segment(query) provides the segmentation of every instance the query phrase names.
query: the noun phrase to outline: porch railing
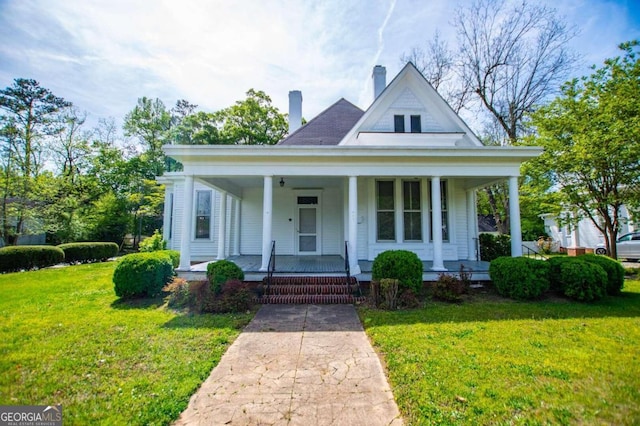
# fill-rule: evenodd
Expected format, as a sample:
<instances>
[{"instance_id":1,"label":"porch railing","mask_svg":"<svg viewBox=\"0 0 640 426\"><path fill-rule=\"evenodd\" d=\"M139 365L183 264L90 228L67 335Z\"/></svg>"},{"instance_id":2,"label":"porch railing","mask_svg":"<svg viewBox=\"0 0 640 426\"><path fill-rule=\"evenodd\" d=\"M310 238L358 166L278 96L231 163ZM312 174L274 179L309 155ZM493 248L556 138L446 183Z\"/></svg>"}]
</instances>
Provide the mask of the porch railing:
<instances>
[{"instance_id":1,"label":"porch railing","mask_svg":"<svg viewBox=\"0 0 640 426\"><path fill-rule=\"evenodd\" d=\"M273 274L275 272L276 250L276 242L277 241L273 240L271 245L271 249L268 266L267 275L267 286L265 294L269 294L269 290L272 282Z\"/></svg>"},{"instance_id":2,"label":"porch railing","mask_svg":"<svg viewBox=\"0 0 640 426\"><path fill-rule=\"evenodd\" d=\"M548 260L548 257L547 257L533 249L525 245L522 245L523 251L523 255L526 251L526 256L529 257L533 257L534 259L547 260Z\"/></svg>"}]
</instances>

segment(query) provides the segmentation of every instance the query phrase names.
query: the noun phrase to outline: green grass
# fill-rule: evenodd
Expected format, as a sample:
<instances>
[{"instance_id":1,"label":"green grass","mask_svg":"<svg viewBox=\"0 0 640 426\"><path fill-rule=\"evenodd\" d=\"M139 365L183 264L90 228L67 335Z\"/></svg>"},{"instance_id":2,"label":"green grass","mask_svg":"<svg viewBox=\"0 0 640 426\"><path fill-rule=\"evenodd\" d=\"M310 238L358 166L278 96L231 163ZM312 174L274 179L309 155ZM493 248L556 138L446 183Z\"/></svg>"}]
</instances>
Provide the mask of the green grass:
<instances>
[{"instance_id":1,"label":"green grass","mask_svg":"<svg viewBox=\"0 0 640 426\"><path fill-rule=\"evenodd\" d=\"M402 414L408 424L493 424L497 425L590 424L640 424L640 281L627 281L622 295L591 304L581 304L558 300L534 302L514 302L486 296L458 306L432 302L421 310L389 312L361 309L360 315L368 335L385 360L391 385Z\"/></svg>"},{"instance_id":2,"label":"green grass","mask_svg":"<svg viewBox=\"0 0 640 426\"><path fill-rule=\"evenodd\" d=\"M103 263L4 275L0 275L0 405L63 404L64 424L166 424L175 419L186 406L190 397L218 362L221 356L252 315L181 315L161 307L162 299L122 303L116 298L111 280L115 263Z\"/></svg>"}]
</instances>

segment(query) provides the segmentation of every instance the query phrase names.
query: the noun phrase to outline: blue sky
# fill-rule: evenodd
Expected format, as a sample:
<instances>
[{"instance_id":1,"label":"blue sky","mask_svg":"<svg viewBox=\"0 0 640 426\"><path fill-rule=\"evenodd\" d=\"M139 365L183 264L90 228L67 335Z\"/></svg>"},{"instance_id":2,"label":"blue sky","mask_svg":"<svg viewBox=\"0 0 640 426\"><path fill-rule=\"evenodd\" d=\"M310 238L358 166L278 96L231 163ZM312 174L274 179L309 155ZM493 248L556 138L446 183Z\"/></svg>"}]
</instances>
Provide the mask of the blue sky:
<instances>
[{"instance_id":1,"label":"blue sky","mask_svg":"<svg viewBox=\"0 0 640 426\"><path fill-rule=\"evenodd\" d=\"M265 91L282 111L287 112L288 90L301 90L303 94L303 114L308 120L343 96L364 109L371 103L371 69L376 64L386 65L388 81L401 69L400 57L414 46L425 46L436 30L453 45L455 33L449 22L458 2L447 0L327 0L313 1L273 0L213 1L191 0L0 0L0 87L8 87L16 77L32 78L89 113L91 123L99 118L114 117L119 125L126 113L134 107L139 96L159 97L170 107L179 99L186 99L207 111L215 111L243 98L249 87ZM636 0L539 0L553 7L580 31L571 46L583 58L577 74L589 73L588 66L618 54L616 47L620 42L640 37L640 3Z\"/></svg>"}]
</instances>

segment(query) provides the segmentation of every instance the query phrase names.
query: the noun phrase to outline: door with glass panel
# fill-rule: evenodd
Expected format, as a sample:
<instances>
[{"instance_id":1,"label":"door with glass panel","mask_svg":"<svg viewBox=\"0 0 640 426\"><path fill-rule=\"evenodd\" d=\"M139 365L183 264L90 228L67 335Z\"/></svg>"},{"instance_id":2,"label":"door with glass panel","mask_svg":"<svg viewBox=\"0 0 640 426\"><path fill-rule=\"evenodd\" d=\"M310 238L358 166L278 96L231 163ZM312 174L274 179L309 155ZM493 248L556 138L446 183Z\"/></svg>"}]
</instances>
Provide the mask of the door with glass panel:
<instances>
[{"instance_id":1,"label":"door with glass panel","mask_svg":"<svg viewBox=\"0 0 640 426\"><path fill-rule=\"evenodd\" d=\"M298 254L302 255L306 254L311 255L319 254L320 250L319 237L319 218L320 213L319 204L319 197L315 196L297 196L297 248Z\"/></svg>"}]
</instances>

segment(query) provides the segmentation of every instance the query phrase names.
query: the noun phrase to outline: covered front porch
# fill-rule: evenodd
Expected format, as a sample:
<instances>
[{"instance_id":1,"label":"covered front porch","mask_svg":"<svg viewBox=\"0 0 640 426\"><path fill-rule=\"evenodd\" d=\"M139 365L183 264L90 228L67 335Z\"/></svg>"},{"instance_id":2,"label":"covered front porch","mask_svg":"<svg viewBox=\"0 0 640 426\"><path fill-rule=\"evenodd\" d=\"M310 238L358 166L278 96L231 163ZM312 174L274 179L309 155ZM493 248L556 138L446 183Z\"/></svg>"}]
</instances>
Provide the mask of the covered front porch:
<instances>
[{"instance_id":1,"label":"covered front porch","mask_svg":"<svg viewBox=\"0 0 640 426\"><path fill-rule=\"evenodd\" d=\"M338 255L301 256L291 255L276 255L274 275L337 276L346 274L345 261L343 257ZM472 273L471 281L489 281L489 262L464 260L443 262L449 274L456 274L460 272L461 268ZM261 281L268 273L261 271L262 255L237 255L226 258L237 264L245 274L245 281ZM193 264L189 271L178 271L179 276L192 280L205 279L208 262ZM371 281L372 261L358 260L360 273L353 275L361 282ZM423 281L436 281L440 272L433 271L433 261L423 261Z\"/></svg>"}]
</instances>

